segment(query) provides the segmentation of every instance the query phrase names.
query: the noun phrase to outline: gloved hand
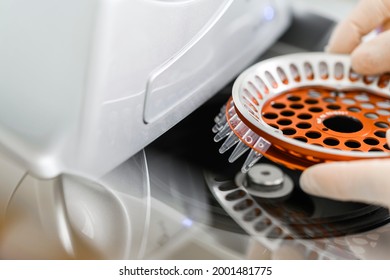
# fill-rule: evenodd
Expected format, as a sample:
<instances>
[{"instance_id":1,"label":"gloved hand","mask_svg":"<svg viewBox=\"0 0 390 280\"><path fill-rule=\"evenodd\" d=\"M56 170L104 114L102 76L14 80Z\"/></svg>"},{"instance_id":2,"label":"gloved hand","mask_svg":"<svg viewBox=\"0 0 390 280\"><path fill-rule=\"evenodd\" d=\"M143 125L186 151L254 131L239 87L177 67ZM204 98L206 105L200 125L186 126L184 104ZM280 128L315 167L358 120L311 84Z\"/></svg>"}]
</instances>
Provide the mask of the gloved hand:
<instances>
[{"instance_id":1,"label":"gloved hand","mask_svg":"<svg viewBox=\"0 0 390 280\"><path fill-rule=\"evenodd\" d=\"M311 194L318 196L322 196L338 200L363 202L381 205L385 207L390 207L390 178L386 176L390 175L390 159L377 159L375 160L359 160L347 162L335 162L315 165L305 170L300 179L300 184L303 190ZM390 145L390 130L388 130L386 135L387 141Z\"/></svg>"},{"instance_id":2,"label":"gloved hand","mask_svg":"<svg viewBox=\"0 0 390 280\"><path fill-rule=\"evenodd\" d=\"M390 0L361 0L348 17L338 25L332 35L327 48L327 51L335 53L350 53L352 60L352 66L355 71L362 74L379 74L390 70L390 5ZM362 38L374 30L383 31L371 40L362 43Z\"/></svg>"},{"instance_id":3,"label":"gloved hand","mask_svg":"<svg viewBox=\"0 0 390 280\"><path fill-rule=\"evenodd\" d=\"M337 53L351 53L352 66L355 71L366 75L383 73L390 70L390 25L390 0L361 0L348 17L337 26L331 37L327 51ZM358 201L390 207L390 178L386 177L390 174L390 160L359 160L350 162L336 162L316 165L307 169L301 176L300 183L303 190L311 194L341 200ZM363 36L378 28L383 31L370 41L362 41ZM388 130L387 137L388 144L390 141L390 135Z\"/></svg>"}]
</instances>

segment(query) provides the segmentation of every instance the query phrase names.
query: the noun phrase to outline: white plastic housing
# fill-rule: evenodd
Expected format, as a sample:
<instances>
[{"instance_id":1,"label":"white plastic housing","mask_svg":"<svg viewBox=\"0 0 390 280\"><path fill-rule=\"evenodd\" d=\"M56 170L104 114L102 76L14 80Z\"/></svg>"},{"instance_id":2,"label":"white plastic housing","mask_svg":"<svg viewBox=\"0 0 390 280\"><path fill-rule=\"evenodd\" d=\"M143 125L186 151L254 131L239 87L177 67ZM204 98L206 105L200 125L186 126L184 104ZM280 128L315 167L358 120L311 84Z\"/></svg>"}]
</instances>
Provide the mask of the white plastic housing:
<instances>
[{"instance_id":1,"label":"white plastic housing","mask_svg":"<svg viewBox=\"0 0 390 280\"><path fill-rule=\"evenodd\" d=\"M137 152L195 109L235 76L274 41L288 24L289 12L283 0L159 0L33 0L0 0L0 149L22 163L31 173L44 178L50 178L65 172L101 176Z\"/></svg>"}]
</instances>

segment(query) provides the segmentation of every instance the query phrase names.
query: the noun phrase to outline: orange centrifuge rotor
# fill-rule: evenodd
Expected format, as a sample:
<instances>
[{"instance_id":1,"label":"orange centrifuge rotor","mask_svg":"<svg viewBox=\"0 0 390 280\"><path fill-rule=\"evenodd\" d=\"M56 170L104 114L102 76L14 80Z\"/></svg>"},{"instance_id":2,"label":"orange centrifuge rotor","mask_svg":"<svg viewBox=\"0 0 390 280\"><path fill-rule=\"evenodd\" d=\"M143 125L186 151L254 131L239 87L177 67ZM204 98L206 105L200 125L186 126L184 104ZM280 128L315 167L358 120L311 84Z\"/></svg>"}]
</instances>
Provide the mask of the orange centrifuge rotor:
<instances>
[{"instance_id":1,"label":"orange centrifuge rotor","mask_svg":"<svg viewBox=\"0 0 390 280\"><path fill-rule=\"evenodd\" d=\"M215 141L219 141L227 137L220 149L221 154L235 145L236 146L228 161L234 161L250 149L250 152L243 167L243 173L247 170L264 155L273 161L294 169L302 170L319 162L390 157L389 150L386 139L386 131L390 126L389 76L368 77L355 74L350 69L349 57L325 54L303 54L281 57L262 62L245 71L237 80L233 89L233 97L221 111L217 117L214 132L216 132Z\"/></svg>"},{"instance_id":2,"label":"orange centrifuge rotor","mask_svg":"<svg viewBox=\"0 0 390 280\"><path fill-rule=\"evenodd\" d=\"M266 104L263 108L263 117L268 125L281 130L284 135L302 142L332 149L347 150L361 152L370 152L377 151L381 152L389 150L386 140L386 129L389 128L390 107L390 103L387 98L361 91L348 91L340 92L324 89L302 89L293 91L279 96Z\"/></svg>"}]
</instances>

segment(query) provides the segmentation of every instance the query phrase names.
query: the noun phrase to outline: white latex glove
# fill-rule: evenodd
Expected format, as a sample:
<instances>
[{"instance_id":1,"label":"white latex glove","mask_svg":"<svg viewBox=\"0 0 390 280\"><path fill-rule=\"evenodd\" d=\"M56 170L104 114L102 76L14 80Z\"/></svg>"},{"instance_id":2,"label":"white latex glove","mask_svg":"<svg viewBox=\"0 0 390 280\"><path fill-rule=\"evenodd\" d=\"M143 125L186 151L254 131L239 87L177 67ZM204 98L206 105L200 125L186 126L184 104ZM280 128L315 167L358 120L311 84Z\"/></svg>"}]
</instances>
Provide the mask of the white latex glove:
<instances>
[{"instance_id":1,"label":"white latex glove","mask_svg":"<svg viewBox=\"0 0 390 280\"><path fill-rule=\"evenodd\" d=\"M346 53L351 54L352 62L352 68L357 72L363 74L379 74L390 70L390 5L390 0L361 0L348 17L343 21L339 23L332 35L326 50L333 53ZM370 41L362 42L362 37L377 29L383 31Z\"/></svg>"},{"instance_id":2,"label":"white latex glove","mask_svg":"<svg viewBox=\"0 0 390 280\"><path fill-rule=\"evenodd\" d=\"M369 75L390 71L390 0L361 0L348 17L337 26L330 39L327 51L337 53L351 53L352 66L356 72ZM341 200L350 200L378 204L386 207L390 207L390 178L386 176L390 174L390 160L360 160L349 162L338 162L316 165L306 170L301 177L300 182L303 190L311 194ZM362 41L363 37L379 27L382 32L369 41ZM387 141L390 142L389 132L387 132Z\"/></svg>"},{"instance_id":3,"label":"white latex glove","mask_svg":"<svg viewBox=\"0 0 390 280\"><path fill-rule=\"evenodd\" d=\"M368 203L381 205L386 207L390 206L390 175L390 159L379 159L377 160L359 160L347 162L335 162L315 165L304 171L300 179L300 184L303 190L311 194L318 196L322 196L339 200L364 202ZM387 142L390 143L390 130L386 132Z\"/></svg>"}]
</instances>

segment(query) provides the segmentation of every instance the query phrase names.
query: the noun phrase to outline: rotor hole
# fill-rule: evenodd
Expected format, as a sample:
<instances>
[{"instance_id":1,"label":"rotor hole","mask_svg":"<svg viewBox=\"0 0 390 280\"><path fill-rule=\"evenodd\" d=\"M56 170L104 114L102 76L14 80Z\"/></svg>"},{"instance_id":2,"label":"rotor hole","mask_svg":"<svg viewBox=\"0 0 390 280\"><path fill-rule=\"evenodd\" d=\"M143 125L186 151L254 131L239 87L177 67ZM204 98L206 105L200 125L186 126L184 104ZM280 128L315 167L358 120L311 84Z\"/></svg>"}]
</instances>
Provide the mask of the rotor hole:
<instances>
[{"instance_id":1,"label":"rotor hole","mask_svg":"<svg viewBox=\"0 0 390 280\"><path fill-rule=\"evenodd\" d=\"M276 109L283 109L287 106L285 104L281 103L273 103L271 106Z\"/></svg>"},{"instance_id":2,"label":"rotor hole","mask_svg":"<svg viewBox=\"0 0 390 280\"><path fill-rule=\"evenodd\" d=\"M357 141L351 140L349 140L345 142L345 146L350 147L348 148L356 149L361 147L361 144Z\"/></svg>"},{"instance_id":3,"label":"rotor hole","mask_svg":"<svg viewBox=\"0 0 390 280\"><path fill-rule=\"evenodd\" d=\"M358 101L363 102L368 102L370 100L367 94L363 93L358 95L357 94L354 98Z\"/></svg>"},{"instance_id":4,"label":"rotor hole","mask_svg":"<svg viewBox=\"0 0 390 280\"><path fill-rule=\"evenodd\" d=\"M312 118L312 115L308 114L302 114L298 115L298 118L303 120L307 120Z\"/></svg>"},{"instance_id":5,"label":"rotor hole","mask_svg":"<svg viewBox=\"0 0 390 280\"><path fill-rule=\"evenodd\" d=\"M322 131L328 131L330 129L326 128L322 128Z\"/></svg>"},{"instance_id":6,"label":"rotor hole","mask_svg":"<svg viewBox=\"0 0 390 280\"><path fill-rule=\"evenodd\" d=\"M380 128L389 128L389 124L384 122L376 122L375 125L376 126Z\"/></svg>"},{"instance_id":7,"label":"rotor hole","mask_svg":"<svg viewBox=\"0 0 390 280\"><path fill-rule=\"evenodd\" d=\"M269 238L277 238L281 236L283 232L281 228L277 227L275 228L268 233L267 236Z\"/></svg>"},{"instance_id":8,"label":"rotor hole","mask_svg":"<svg viewBox=\"0 0 390 280\"><path fill-rule=\"evenodd\" d=\"M305 102L307 104L314 105L312 104L317 104L319 101L315 99L306 99Z\"/></svg>"},{"instance_id":9,"label":"rotor hole","mask_svg":"<svg viewBox=\"0 0 390 280\"><path fill-rule=\"evenodd\" d=\"M321 93L313 90L310 90L308 93L309 96L313 98L317 98L321 97Z\"/></svg>"},{"instance_id":10,"label":"rotor hole","mask_svg":"<svg viewBox=\"0 0 390 280\"><path fill-rule=\"evenodd\" d=\"M283 129L282 131L284 135L292 135L296 134L296 130L292 128L285 128L287 129Z\"/></svg>"},{"instance_id":11,"label":"rotor hole","mask_svg":"<svg viewBox=\"0 0 390 280\"><path fill-rule=\"evenodd\" d=\"M287 119L281 119L277 121L278 124L284 126L289 125L293 122L291 120Z\"/></svg>"},{"instance_id":12,"label":"rotor hole","mask_svg":"<svg viewBox=\"0 0 390 280\"><path fill-rule=\"evenodd\" d=\"M383 150L381 149L375 148L373 148L368 151L370 152L383 152Z\"/></svg>"},{"instance_id":13,"label":"rotor hole","mask_svg":"<svg viewBox=\"0 0 390 280\"><path fill-rule=\"evenodd\" d=\"M269 124L270 126L276 129L280 129L278 128L280 127L275 124Z\"/></svg>"},{"instance_id":14,"label":"rotor hole","mask_svg":"<svg viewBox=\"0 0 390 280\"><path fill-rule=\"evenodd\" d=\"M325 102L330 103L334 103L337 101L333 98L327 97L322 100Z\"/></svg>"},{"instance_id":15,"label":"rotor hole","mask_svg":"<svg viewBox=\"0 0 390 280\"><path fill-rule=\"evenodd\" d=\"M317 139L321 137L322 135L321 133L314 131L310 131L308 132L304 135L307 135L305 136L311 139Z\"/></svg>"},{"instance_id":16,"label":"rotor hole","mask_svg":"<svg viewBox=\"0 0 390 280\"><path fill-rule=\"evenodd\" d=\"M370 103L363 103L359 105L361 106L361 107L365 109L372 109L376 107L372 104Z\"/></svg>"},{"instance_id":17,"label":"rotor hole","mask_svg":"<svg viewBox=\"0 0 390 280\"><path fill-rule=\"evenodd\" d=\"M363 127L363 124L357 119L353 117L345 116L333 116L323 121L324 126L329 129L333 131L344 133L352 133L360 131Z\"/></svg>"},{"instance_id":18,"label":"rotor hole","mask_svg":"<svg viewBox=\"0 0 390 280\"><path fill-rule=\"evenodd\" d=\"M233 208L235 211L241 211L247 209L253 205L253 201L249 199L246 199L242 201L236 204Z\"/></svg>"},{"instance_id":19,"label":"rotor hole","mask_svg":"<svg viewBox=\"0 0 390 280\"><path fill-rule=\"evenodd\" d=\"M342 100L342 103L349 105L352 105L356 103L355 100L347 98L346 98Z\"/></svg>"},{"instance_id":20,"label":"rotor hole","mask_svg":"<svg viewBox=\"0 0 390 280\"><path fill-rule=\"evenodd\" d=\"M222 191L229 191L237 188L237 187L231 184L224 184L220 186L219 185L219 190Z\"/></svg>"},{"instance_id":21,"label":"rotor hole","mask_svg":"<svg viewBox=\"0 0 390 280\"><path fill-rule=\"evenodd\" d=\"M289 101L297 102L295 101L300 101L301 99L301 97L292 95L287 98Z\"/></svg>"},{"instance_id":22,"label":"rotor hole","mask_svg":"<svg viewBox=\"0 0 390 280\"><path fill-rule=\"evenodd\" d=\"M294 137L294 139L304 143L307 143L308 142L307 138L300 136L296 137Z\"/></svg>"},{"instance_id":23,"label":"rotor hole","mask_svg":"<svg viewBox=\"0 0 390 280\"><path fill-rule=\"evenodd\" d=\"M381 115L386 116L390 115L390 111L383 109L379 109L381 110L377 110L377 114Z\"/></svg>"},{"instance_id":24,"label":"rotor hole","mask_svg":"<svg viewBox=\"0 0 390 280\"><path fill-rule=\"evenodd\" d=\"M308 129L312 127L313 126L309 123L305 122L300 122L302 123L298 123L296 126L301 129Z\"/></svg>"},{"instance_id":25,"label":"rotor hole","mask_svg":"<svg viewBox=\"0 0 390 280\"><path fill-rule=\"evenodd\" d=\"M225 198L229 201L233 201L241 198L245 196L247 194L242 190L238 190L228 194Z\"/></svg>"},{"instance_id":26,"label":"rotor hole","mask_svg":"<svg viewBox=\"0 0 390 280\"><path fill-rule=\"evenodd\" d=\"M374 133L377 137L382 138L386 138L386 132L384 131L377 131Z\"/></svg>"},{"instance_id":27,"label":"rotor hole","mask_svg":"<svg viewBox=\"0 0 390 280\"><path fill-rule=\"evenodd\" d=\"M278 118L278 115L274 113L265 113L263 116L264 118L269 119L274 119Z\"/></svg>"},{"instance_id":28,"label":"rotor hole","mask_svg":"<svg viewBox=\"0 0 390 280\"><path fill-rule=\"evenodd\" d=\"M255 224L254 229L259 232L266 230L272 223L270 219L266 218L263 219L257 223Z\"/></svg>"},{"instance_id":29,"label":"rotor hole","mask_svg":"<svg viewBox=\"0 0 390 280\"><path fill-rule=\"evenodd\" d=\"M388 144L386 144L383 146L386 150L390 150L390 146L389 148Z\"/></svg>"},{"instance_id":30,"label":"rotor hole","mask_svg":"<svg viewBox=\"0 0 390 280\"><path fill-rule=\"evenodd\" d=\"M304 108L304 105L300 104L292 104L291 103L290 108L298 110Z\"/></svg>"},{"instance_id":31,"label":"rotor hole","mask_svg":"<svg viewBox=\"0 0 390 280\"><path fill-rule=\"evenodd\" d=\"M390 109L390 101L381 101L376 103L378 107L386 109Z\"/></svg>"},{"instance_id":32,"label":"rotor hole","mask_svg":"<svg viewBox=\"0 0 390 280\"><path fill-rule=\"evenodd\" d=\"M256 208L252 210L245 214L243 218L245 221L250 222L254 220L261 215L261 210L258 208Z\"/></svg>"},{"instance_id":33,"label":"rotor hole","mask_svg":"<svg viewBox=\"0 0 390 280\"><path fill-rule=\"evenodd\" d=\"M284 116L289 117L295 115L295 112L290 110L285 110L280 113L280 114Z\"/></svg>"},{"instance_id":34,"label":"rotor hole","mask_svg":"<svg viewBox=\"0 0 390 280\"><path fill-rule=\"evenodd\" d=\"M319 107L311 107L309 110L309 111L314 113L318 113L323 111L323 109Z\"/></svg>"},{"instance_id":35,"label":"rotor hole","mask_svg":"<svg viewBox=\"0 0 390 280\"><path fill-rule=\"evenodd\" d=\"M341 106L334 104L330 104L332 105L328 105L327 108L331 110L337 110L341 109Z\"/></svg>"},{"instance_id":36,"label":"rotor hole","mask_svg":"<svg viewBox=\"0 0 390 280\"><path fill-rule=\"evenodd\" d=\"M357 107L350 107L346 109L351 112L355 112L356 113L361 111L361 109Z\"/></svg>"},{"instance_id":37,"label":"rotor hole","mask_svg":"<svg viewBox=\"0 0 390 280\"><path fill-rule=\"evenodd\" d=\"M366 113L365 116L366 117L370 119L377 119L378 117L378 115L374 113Z\"/></svg>"},{"instance_id":38,"label":"rotor hole","mask_svg":"<svg viewBox=\"0 0 390 280\"><path fill-rule=\"evenodd\" d=\"M366 138L362 141L368 145L375 146L379 144L379 141L377 139L373 138Z\"/></svg>"},{"instance_id":39,"label":"rotor hole","mask_svg":"<svg viewBox=\"0 0 390 280\"><path fill-rule=\"evenodd\" d=\"M328 138L324 139L323 143L329 146L335 146L339 145L340 141L335 138Z\"/></svg>"}]
</instances>

